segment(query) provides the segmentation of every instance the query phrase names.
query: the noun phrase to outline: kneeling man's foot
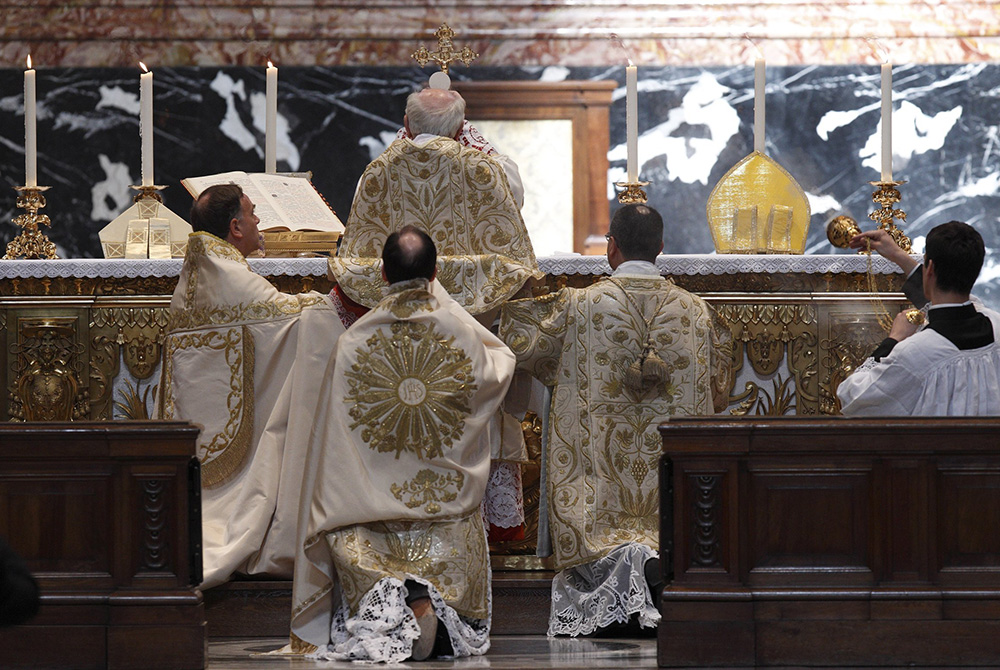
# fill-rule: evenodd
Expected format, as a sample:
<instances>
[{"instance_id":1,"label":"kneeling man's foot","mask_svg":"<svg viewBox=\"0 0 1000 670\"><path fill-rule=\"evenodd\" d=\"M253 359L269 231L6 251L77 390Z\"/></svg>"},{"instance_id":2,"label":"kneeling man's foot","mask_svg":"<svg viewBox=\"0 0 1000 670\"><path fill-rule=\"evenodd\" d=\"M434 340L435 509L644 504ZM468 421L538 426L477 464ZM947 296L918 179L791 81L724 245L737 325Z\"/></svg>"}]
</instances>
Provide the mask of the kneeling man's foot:
<instances>
[{"instance_id":1,"label":"kneeling man's foot","mask_svg":"<svg viewBox=\"0 0 1000 670\"><path fill-rule=\"evenodd\" d=\"M432 654L435 644L435 640L437 635L438 621L429 597L422 597L415 600L409 604L416 618L421 635L414 641L410 659L416 661L422 661L428 659Z\"/></svg>"}]
</instances>

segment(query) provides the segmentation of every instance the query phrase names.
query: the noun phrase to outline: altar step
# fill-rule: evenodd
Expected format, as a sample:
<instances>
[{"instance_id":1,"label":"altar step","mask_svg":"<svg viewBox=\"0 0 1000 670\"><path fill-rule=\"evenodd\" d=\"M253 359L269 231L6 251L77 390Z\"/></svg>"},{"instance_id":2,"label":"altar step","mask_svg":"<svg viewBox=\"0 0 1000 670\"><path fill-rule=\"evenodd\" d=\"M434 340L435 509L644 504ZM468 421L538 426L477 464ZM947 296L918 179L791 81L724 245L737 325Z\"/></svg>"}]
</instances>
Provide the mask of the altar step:
<instances>
[{"instance_id":1,"label":"altar step","mask_svg":"<svg viewBox=\"0 0 1000 670\"><path fill-rule=\"evenodd\" d=\"M282 637L288 635L291 606L291 581L267 581L244 580L230 582L208 590L204 594L208 638L243 637ZM542 571L493 571L493 635L544 635L547 630L552 572Z\"/></svg>"}]
</instances>

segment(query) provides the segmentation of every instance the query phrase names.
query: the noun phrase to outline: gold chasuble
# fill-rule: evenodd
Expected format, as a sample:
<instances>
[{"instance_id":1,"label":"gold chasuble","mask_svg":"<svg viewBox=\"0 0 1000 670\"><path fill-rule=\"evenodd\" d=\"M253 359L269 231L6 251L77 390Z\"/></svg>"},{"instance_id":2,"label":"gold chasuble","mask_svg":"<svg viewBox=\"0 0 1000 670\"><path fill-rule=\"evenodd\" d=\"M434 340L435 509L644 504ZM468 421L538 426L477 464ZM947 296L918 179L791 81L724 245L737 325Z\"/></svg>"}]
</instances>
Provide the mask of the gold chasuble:
<instances>
[{"instance_id":1,"label":"gold chasuble","mask_svg":"<svg viewBox=\"0 0 1000 670\"><path fill-rule=\"evenodd\" d=\"M435 282L416 280L390 285L387 296L339 337L320 400L320 411L330 418L315 425L302 495L299 550L294 571L291 651L329 658L398 661L409 656L409 627L416 632L414 616L395 598L403 581L411 577L429 584L436 613L449 629L456 655L483 653L487 648L490 612L488 552L480 507L490 468L490 423L513 376L514 356L501 341L484 328ZM454 629L459 617L476 622L467 639Z\"/></svg>"},{"instance_id":2,"label":"gold chasuble","mask_svg":"<svg viewBox=\"0 0 1000 670\"><path fill-rule=\"evenodd\" d=\"M554 386L549 423L547 464L549 519L556 568L560 570L599 559L618 546L632 542L656 548L659 542L657 463L662 449L656 426L674 414L713 414L713 376L719 380L720 397L729 394L722 372L729 369L725 333L714 330L712 310L705 302L658 275L648 263L654 275L616 275L584 289L567 288L545 297L510 302L503 307L500 334L518 357L518 368L526 370L547 386Z\"/></svg>"},{"instance_id":3,"label":"gold chasuble","mask_svg":"<svg viewBox=\"0 0 1000 670\"><path fill-rule=\"evenodd\" d=\"M315 411L325 367L334 343L344 328L329 298L318 293L282 294L263 277L254 273L241 253L229 243L202 231L190 235L183 268L172 300L158 404L158 418L188 420L201 426L198 455L202 465L202 501L204 568L203 589L222 583L236 571L290 577L294 558L299 497L310 430L314 422L326 420Z\"/></svg>"},{"instance_id":4,"label":"gold chasuble","mask_svg":"<svg viewBox=\"0 0 1000 670\"><path fill-rule=\"evenodd\" d=\"M485 154L448 138L439 137L421 145L410 139L398 139L370 164L362 175L336 258L330 260L331 273L350 299L371 308L382 298L381 250L388 235L409 224L424 230L434 240L438 254L438 281L455 300L473 315L488 312L514 295L529 278L542 278L522 217L501 164Z\"/></svg>"}]
</instances>

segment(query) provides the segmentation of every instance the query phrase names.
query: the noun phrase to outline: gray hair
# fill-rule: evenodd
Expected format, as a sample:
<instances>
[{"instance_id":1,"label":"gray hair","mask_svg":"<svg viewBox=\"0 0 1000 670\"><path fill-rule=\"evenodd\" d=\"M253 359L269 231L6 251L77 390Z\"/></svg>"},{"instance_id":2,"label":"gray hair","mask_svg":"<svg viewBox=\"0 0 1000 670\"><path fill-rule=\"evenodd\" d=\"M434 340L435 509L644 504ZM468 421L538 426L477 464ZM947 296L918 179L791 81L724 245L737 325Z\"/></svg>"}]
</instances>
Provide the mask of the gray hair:
<instances>
[{"instance_id":1,"label":"gray hair","mask_svg":"<svg viewBox=\"0 0 1000 670\"><path fill-rule=\"evenodd\" d=\"M414 137L424 133L453 138L460 130L464 121L466 102L457 92L434 89L424 89L410 95L407 100L406 114L410 131Z\"/></svg>"}]
</instances>

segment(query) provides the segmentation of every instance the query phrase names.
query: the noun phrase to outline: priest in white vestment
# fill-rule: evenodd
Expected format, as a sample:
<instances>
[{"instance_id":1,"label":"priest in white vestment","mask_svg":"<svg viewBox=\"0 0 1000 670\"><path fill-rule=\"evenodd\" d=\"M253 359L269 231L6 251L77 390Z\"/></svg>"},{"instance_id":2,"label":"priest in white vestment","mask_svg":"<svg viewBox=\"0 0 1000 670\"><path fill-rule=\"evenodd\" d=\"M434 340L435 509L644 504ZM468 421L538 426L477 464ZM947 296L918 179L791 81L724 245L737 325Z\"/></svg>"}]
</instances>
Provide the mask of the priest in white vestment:
<instances>
[{"instance_id":1,"label":"priest in white vestment","mask_svg":"<svg viewBox=\"0 0 1000 670\"><path fill-rule=\"evenodd\" d=\"M245 257L260 246L253 204L237 185L218 185L205 190L192 207L191 220L196 232L191 234L178 284L172 299L158 403L158 418L187 420L202 426L197 446L202 472L203 588L218 585L237 573L292 577L299 498L310 426L324 417L315 413L325 366L336 339L345 330L328 297L317 293L283 294L251 269Z\"/></svg>"},{"instance_id":2,"label":"priest in white vestment","mask_svg":"<svg viewBox=\"0 0 1000 670\"><path fill-rule=\"evenodd\" d=\"M383 254L387 296L357 321L339 339L326 376L330 380L321 397L320 408L331 420L316 424L302 494L299 549L295 570L290 646L284 651L325 659L392 662L433 657L480 655L488 650L491 615L489 552L480 507L490 469L490 425L513 375L515 360L509 349L444 292L435 280L435 245L425 233L409 226L388 236Z\"/></svg>"},{"instance_id":3,"label":"priest in white vestment","mask_svg":"<svg viewBox=\"0 0 1000 670\"><path fill-rule=\"evenodd\" d=\"M941 416L1000 415L1000 347L996 335L1000 330L1000 315L972 301L970 294L984 261L985 247L980 234L968 224L953 221L934 227L926 237L924 263L920 265L895 245L884 230L863 233L852 240L852 246L859 248L866 243L910 273L904 288L916 305L928 302L926 328L906 310L896 316L888 336L865 362L839 385L837 392L845 416ZM922 302L912 289L921 286L926 299Z\"/></svg>"},{"instance_id":4,"label":"priest in white vestment","mask_svg":"<svg viewBox=\"0 0 1000 670\"><path fill-rule=\"evenodd\" d=\"M584 289L567 288L550 295L507 303L502 310L500 335L516 354L519 366L553 389L545 455L548 519L557 577L553 580L549 635L585 635L636 618L642 627L654 627L660 619L657 604L663 581L659 563L659 492L657 467L662 445L656 427L672 415L709 415L726 407L731 381L731 335L726 327L719 327L708 304L661 276L654 262L662 246L663 221L656 211L644 205L628 205L615 212L608 236L608 259L614 274Z\"/></svg>"},{"instance_id":5,"label":"priest in white vestment","mask_svg":"<svg viewBox=\"0 0 1000 670\"><path fill-rule=\"evenodd\" d=\"M528 280L542 278L520 210L523 192L516 165L487 142L464 118L465 102L456 91L425 88L408 96L403 129L396 140L367 167L359 183L336 258L330 260L330 270L337 283L332 295L344 312L358 305L371 308L382 298L381 261L378 256L389 234L407 225L416 226L431 236L438 250L437 283L484 325L492 328L501 303L519 294ZM494 461L485 506L494 539L523 533L524 519L520 463L528 458L518 419L499 410L491 428Z\"/></svg>"}]
</instances>

